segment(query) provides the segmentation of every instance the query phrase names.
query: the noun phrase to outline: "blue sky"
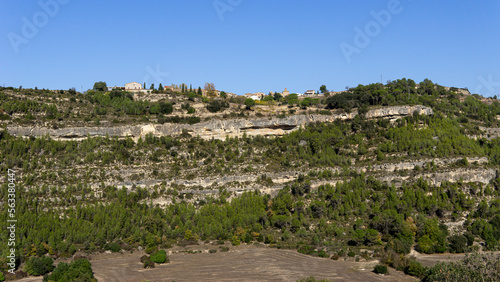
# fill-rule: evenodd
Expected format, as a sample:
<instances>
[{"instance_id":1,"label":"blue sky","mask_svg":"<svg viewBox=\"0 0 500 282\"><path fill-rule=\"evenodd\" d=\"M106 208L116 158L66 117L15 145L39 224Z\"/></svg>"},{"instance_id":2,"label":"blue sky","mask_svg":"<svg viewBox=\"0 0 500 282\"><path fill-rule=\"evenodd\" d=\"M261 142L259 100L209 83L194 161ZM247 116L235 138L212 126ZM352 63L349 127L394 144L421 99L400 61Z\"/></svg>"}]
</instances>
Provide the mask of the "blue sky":
<instances>
[{"instance_id":1,"label":"blue sky","mask_svg":"<svg viewBox=\"0 0 500 282\"><path fill-rule=\"evenodd\" d=\"M62 89L74 87L79 91L90 89L95 81L106 81L108 85L121 85L133 81L167 85L185 83L200 86L212 81L218 89L236 93L282 91L285 87L292 92L303 92L309 89L318 89L323 83L331 90L342 90L347 86L379 82L406 77L419 82L426 78L445 86L468 87L471 92L487 96L500 95L500 37L500 1L429 1L425 0L343 1L248 0L108 1L45 0L37 1L22 1L0 0L0 85ZM381 15L378 22L374 14Z\"/></svg>"}]
</instances>

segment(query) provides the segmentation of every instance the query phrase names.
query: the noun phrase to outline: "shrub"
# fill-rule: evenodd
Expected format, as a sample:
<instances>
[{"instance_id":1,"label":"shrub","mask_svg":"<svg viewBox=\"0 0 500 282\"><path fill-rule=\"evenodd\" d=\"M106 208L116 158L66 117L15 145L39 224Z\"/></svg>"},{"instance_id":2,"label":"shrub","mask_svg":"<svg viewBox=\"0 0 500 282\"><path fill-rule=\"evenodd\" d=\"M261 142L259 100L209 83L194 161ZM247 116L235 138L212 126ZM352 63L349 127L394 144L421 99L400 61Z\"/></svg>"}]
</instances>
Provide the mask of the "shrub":
<instances>
[{"instance_id":1,"label":"shrub","mask_svg":"<svg viewBox=\"0 0 500 282\"><path fill-rule=\"evenodd\" d=\"M158 246L152 246L147 248L146 249L145 251L147 254L151 254L158 251Z\"/></svg>"},{"instance_id":2,"label":"shrub","mask_svg":"<svg viewBox=\"0 0 500 282\"><path fill-rule=\"evenodd\" d=\"M269 244L273 243L274 241L274 237L271 235L267 235L265 238L265 239L264 243Z\"/></svg>"},{"instance_id":3,"label":"shrub","mask_svg":"<svg viewBox=\"0 0 500 282\"><path fill-rule=\"evenodd\" d=\"M355 257L355 252L351 251L348 252L348 257Z\"/></svg>"},{"instance_id":4,"label":"shrub","mask_svg":"<svg viewBox=\"0 0 500 282\"><path fill-rule=\"evenodd\" d=\"M327 258L328 256L329 255L325 252L327 251L321 250L318 251L318 256L320 257Z\"/></svg>"},{"instance_id":5,"label":"shrub","mask_svg":"<svg viewBox=\"0 0 500 282\"><path fill-rule=\"evenodd\" d=\"M35 276L39 276L44 275L50 272L54 269L53 260L52 258L45 256L43 257L31 257L26 263L25 269L28 274Z\"/></svg>"},{"instance_id":6,"label":"shrub","mask_svg":"<svg viewBox=\"0 0 500 282\"><path fill-rule=\"evenodd\" d=\"M211 249L210 248L209 253L215 253L218 251L215 249Z\"/></svg>"},{"instance_id":7,"label":"shrub","mask_svg":"<svg viewBox=\"0 0 500 282\"><path fill-rule=\"evenodd\" d=\"M332 255L331 258L333 260L339 260L340 258L340 256L336 254L334 255Z\"/></svg>"},{"instance_id":8,"label":"shrub","mask_svg":"<svg viewBox=\"0 0 500 282\"><path fill-rule=\"evenodd\" d=\"M153 261L152 263L150 256L146 255L145 255L141 257L140 260L143 263L143 267L146 268L154 268L155 266Z\"/></svg>"},{"instance_id":9,"label":"shrub","mask_svg":"<svg viewBox=\"0 0 500 282\"><path fill-rule=\"evenodd\" d=\"M299 247L298 246L297 251L300 253L310 255L314 253L314 248L312 246L308 245L303 245Z\"/></svg>"},{"instance_id":10,"label":"shrub","mask_svg":"<svg viewBox=\"0 0 500 282\"><path fill-rule=\"evenodd\" d=\"M5 278L2 272L0 272L0 281L4 281L5 279Z\"/></svg>"},{"instance_id":11,"label":"shrub","mask_svg":"<svg viewBox=\"0 0 500 282\"><path fill-rule=\"evenodd\" d=\"M220 111L222 111L227 108L229 107L229 103L225 101L221 100L212 100L206 107L208 111L209 111L213 113Z\"/></svg>"},{"instance_id":12,"label":"shrub","mask_svg":"<svg viewBox=\"0 0 500 282\"><path fill-rule=\"evenodd\" d=\"M234 235L231 240L231 244L235 246L240 245L240 240L238 236Z\"/></svg>"},{"instance_id":13,"label":"shrub","mask_svg":"<svg viewBox=\"0 0 500 282\"><path fill-rule=\"evenodd\" d=\"M106 246L106 249L111 251L112 252L117 253L115 252L119 252L121 251L121 247L118 243L114 242Z\"/></svg>"},{"instance_id":14,"label":"shrub","mask_svg":"<svg viewBox=\"0 0 500 282\"><path fill-rule=\"evenodd\" d=\"M58 282L69 281L97 281L94 277L90 262L86 259L78 259L73 262L69 264L63 262L59 263L57 267L51 274L44 277L43 281L54 281Z\"/></svg>"},{"instance_id":15,"label":"shrub","mask_svg":"<svg viewBox=\"0 0 500 282\"><path fill-rule=\"evenodd\" d=\"M409 259L405 256L392 251L393 252L386 252L382 253L382 255L381 260L380 258L381 263L386 264L394 268L399 271L403 271L408 265L409 267Z\"/></svg>"},{"instance_id":16,"label":"shrub","mask_svg":"<svg viewBox=\"0 0 500 282\"><path fill-rule=\"evenodd\" d=\"M404 273L408 275L414 276L419 278L423 278L425 275L427 271L427 268L425 267L420 263L416 261L411 261L410 260L409 265L404 268Z\"/></svg>"},{"instance_id":17,"label":"shrub","mask_svg":"<svg viewBox=\"0 0 500 282\"><path fill-rule=\"evenodd\" d=\"M165 250L161 250L151 255L151 261L161 264L170 262L166 254Z\"/></svg>"},{"instance_id":18,"label":"shrub","mask_svg":"<svg viewBox=\"0 0 500 282\"><path fill-rule=\"evenodd\" d=\"M379 274L387 274L389 273L388 270L387 266L379 264L375 266L373 272Z\"/></svg>"},{"instance_id":19,"label":"shrub","mask_svg":"<svg viewBox=\"0 0 500 282\"><path fill-rule=\"evenodd\" d=\"M450 247L450 252L455 253L463 253L466 251L467 245L467 238L463 235L453 235L448 238L449 244L450 242L449 249Z\"/></svg>"}]
</instances>

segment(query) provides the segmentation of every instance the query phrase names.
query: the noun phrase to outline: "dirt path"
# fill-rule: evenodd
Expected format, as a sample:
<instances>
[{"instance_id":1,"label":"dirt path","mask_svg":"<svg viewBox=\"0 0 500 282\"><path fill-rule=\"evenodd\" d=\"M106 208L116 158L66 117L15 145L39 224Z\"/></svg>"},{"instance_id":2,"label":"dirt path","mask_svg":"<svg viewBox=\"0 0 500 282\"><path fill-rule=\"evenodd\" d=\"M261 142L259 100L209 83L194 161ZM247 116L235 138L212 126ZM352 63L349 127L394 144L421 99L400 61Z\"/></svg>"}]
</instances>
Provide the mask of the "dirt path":
<instances>
[{"instance_id":1,"label":"dirt path","mask_svg":"<svg viewBox=\"0 0 500 282\"><path fill-rule=\"evenodd\" d=\"M443 254L433 254L429 255L420 253L412 249L409 255L415 257L415 259L423 265L427 267L431 267L435 265L436 263L441 262L450 262L457 261L463 258L464 258L465 254L453 254L449 253Z\"/></svg>"}]
</instances>

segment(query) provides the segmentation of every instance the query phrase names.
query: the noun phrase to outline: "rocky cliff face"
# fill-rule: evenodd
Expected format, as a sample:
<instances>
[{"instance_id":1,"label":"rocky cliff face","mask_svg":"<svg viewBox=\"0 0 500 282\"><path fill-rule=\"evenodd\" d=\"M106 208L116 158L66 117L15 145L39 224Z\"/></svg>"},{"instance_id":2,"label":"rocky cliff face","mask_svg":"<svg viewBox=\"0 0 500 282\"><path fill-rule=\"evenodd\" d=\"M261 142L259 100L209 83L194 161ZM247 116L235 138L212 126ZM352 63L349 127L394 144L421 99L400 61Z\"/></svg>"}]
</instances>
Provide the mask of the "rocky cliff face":
<instances>
[{"instance_id":1,"label":"rocky cliff face","mask_svg":"<svg viewBox=\"0 0 500 282\"><path fill-rule=\"evenodd\" d=\"M338 119L343 120L353 119L357 114L357 112L331 115L321 115L317 114L307 115L293 115L283 118L273 117L269 118L212 120L192 125L180 124L147 124L126 126L110 127L73 127L56 129L52 129L40 127L16 127L12 126L7 128L10 134L23 137L48 135L52 138L57 139L65 139L76 140L84 138L88 136L94 137L107 135L111 137L115 136L123 138L130 137L137 139L151 133L157 136L176 136L181 134L187 132L193 136L199 136L205 139L224 139L227 137L240 137L246 134L249 136L279 136L298 129L312 122L332 122ZM397 106L374 109L370 110L366 115L367 118L395 118L407 116L416 113L423 115L432 115L433 112L431 108L419 105L414 106Z\"/></svg>"}]
</instances>

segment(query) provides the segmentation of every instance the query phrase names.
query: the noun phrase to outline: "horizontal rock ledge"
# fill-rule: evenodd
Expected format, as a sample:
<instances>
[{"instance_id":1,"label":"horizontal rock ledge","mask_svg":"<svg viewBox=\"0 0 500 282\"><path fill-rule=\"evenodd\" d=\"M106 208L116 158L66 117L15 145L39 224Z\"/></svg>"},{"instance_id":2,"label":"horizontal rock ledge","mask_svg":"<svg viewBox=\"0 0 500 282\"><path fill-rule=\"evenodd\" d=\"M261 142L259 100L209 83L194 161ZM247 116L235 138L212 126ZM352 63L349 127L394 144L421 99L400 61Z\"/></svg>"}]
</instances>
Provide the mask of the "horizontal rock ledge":
<instances>
[{"instance_id":1,"label":"horizontal rock ledge","mask_svg":"<svg viewBox=\"0 0 500 282\"><path fill-rule=\"evenodd\" d=\"M32 136L36 137L49 135L51 138L61 140L81 140L88 136L93 137L102 137L106 136L124 138L130 137L136 140L150 133L156 136L177 136L187 131L191 135L200 137L207 140L214 138L223 140L227 137L242 137L244 133L248 136L280 136L295 130L312 122L332 122L336 120L348 120L352 119L357 115L356 111L349 113L327 115L313 114L301 115L293 115L282 118L274 117L269 117L249 119L243 119L211 120L191 125L167 123L163 124L149 124L109 127L72 127L56 129L52 129L43 127L30 127L8 126L7 129L10 134L21 137L28 137ZM395 106L378 108L369 110L365 116L368 118L395 118L407 116L417 113L420 115L433 115L433 109L420 105L414 106Z\"/></svg>"}]
</instances>

